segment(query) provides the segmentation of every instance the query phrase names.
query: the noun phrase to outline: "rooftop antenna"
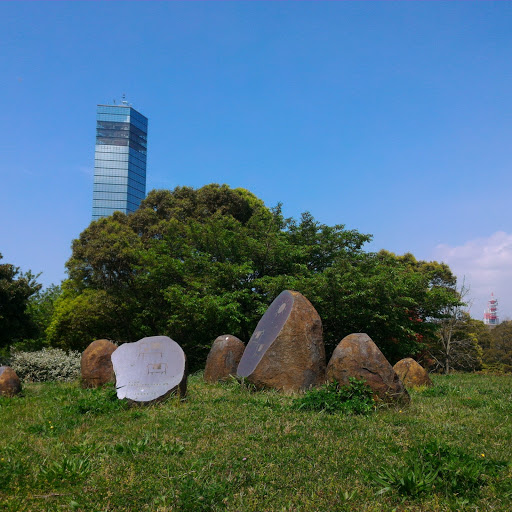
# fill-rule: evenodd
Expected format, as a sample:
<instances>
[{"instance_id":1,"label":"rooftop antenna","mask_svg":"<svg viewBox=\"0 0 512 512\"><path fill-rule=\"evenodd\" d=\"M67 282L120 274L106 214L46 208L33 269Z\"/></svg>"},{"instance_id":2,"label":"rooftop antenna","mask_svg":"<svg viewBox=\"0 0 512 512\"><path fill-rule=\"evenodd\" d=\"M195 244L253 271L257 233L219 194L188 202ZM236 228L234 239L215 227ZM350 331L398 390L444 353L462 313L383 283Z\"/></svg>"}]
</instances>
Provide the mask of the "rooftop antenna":
<instances>
[{"instance_id":1,"label":"rooftop antenna","mask_svg":"<svg viewBox=\"0 0 512 512\"><path fill-rule=\"evenodd\" d=\"M124 105L128 105L128 102L126 100L126 95L124 92L122 95L122 104Z\"/></svg>"}]
</instances>

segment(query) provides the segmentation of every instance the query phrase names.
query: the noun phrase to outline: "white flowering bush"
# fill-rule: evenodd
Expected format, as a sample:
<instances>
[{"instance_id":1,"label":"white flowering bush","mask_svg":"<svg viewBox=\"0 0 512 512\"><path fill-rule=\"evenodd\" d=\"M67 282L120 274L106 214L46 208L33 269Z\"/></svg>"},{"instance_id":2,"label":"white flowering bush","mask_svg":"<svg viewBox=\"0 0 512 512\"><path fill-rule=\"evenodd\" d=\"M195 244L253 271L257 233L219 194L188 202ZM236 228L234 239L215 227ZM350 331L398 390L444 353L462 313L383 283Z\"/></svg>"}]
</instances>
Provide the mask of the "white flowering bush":
<instances>
[{"instance_id":1,"label":"white flowering bush","mask_svg":"<svg viewBox=\"0 0 512 512\"><path fill-rule=\"evenodd\" d=\"M39 382L54 381L70 381L79 377L80 373L80 368L81 354L77 351L70 351L67 353L61 349L53 348L45 348L41 350L33 352L25 352L21 351L12 353L11 358L10 367L15 371L19 378L25 381Z\"/></svg>"}]
</instances>

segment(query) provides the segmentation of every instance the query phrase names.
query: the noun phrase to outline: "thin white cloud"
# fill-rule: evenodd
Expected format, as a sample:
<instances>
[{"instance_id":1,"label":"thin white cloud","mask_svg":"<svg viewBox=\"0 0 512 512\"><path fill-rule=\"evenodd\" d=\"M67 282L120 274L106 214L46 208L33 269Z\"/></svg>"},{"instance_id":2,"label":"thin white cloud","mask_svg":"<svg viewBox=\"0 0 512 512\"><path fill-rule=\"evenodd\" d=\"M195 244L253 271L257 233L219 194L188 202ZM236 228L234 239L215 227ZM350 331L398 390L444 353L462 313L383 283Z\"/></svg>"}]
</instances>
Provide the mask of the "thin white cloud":
<instances>
[{"instance_id":1,"label":"thin white cloud","mask_svg":"<svg viewBox=\"0 0 512 512\"><path fill-rule=\"evenodd\" d=\"M484 309L492 291L499 302L499 314L501 321L512 316L512 234L499 231L486 238L480 238L468 241L463 245L454 247L444 244L438 245L434 252L434 259L447 263L461 282L463 278L470 288L470 294L472 301L471 315L475 318L482 319Z\"/></svg>"}]
</instances>

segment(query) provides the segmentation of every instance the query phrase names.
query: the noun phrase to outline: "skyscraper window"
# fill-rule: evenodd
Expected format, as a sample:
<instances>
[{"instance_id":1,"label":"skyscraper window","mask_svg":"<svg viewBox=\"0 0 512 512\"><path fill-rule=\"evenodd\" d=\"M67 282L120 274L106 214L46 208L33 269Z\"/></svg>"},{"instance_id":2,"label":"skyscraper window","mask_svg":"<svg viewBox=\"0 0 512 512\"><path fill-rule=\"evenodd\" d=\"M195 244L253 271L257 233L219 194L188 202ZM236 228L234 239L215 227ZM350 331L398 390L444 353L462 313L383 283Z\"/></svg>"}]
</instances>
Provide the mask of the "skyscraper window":
<instances>
[{"instance_id":1,"label":"skyscraper window","mask_svg":"<svg viewBox=\"0 0 512 512\"><path fill-rule=\"evenodd\" d=\"M93 205L92 216L93 220L110 215L115 211L130 213L136 210L145 196L146 190L147 129L148 125L148 119L123 101L123 105L97 105L97 114L94 185L93 192Z\"/></svg>"}]
</instances>

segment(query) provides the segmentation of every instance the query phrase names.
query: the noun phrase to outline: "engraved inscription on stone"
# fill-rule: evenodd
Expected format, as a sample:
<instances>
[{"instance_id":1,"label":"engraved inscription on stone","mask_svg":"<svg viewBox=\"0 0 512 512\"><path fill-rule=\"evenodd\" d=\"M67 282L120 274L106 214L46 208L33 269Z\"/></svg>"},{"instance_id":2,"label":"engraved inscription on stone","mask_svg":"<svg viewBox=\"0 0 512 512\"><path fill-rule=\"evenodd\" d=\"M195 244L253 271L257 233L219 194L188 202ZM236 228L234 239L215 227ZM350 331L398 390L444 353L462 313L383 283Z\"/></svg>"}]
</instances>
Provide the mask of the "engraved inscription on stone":
<instances>
[{"instance_id":1,"label":"engraved inscription on stone","mask_svg":"<svg viewBox=\"0 0 512 512\"><path fill-rule=\"evenodd\" d=\"M294 299L292 294L289 291L285 290L274 300L260 320L245 350L237 370L237 374L242 377L247 377L252 374L266 352L278 336L291 312Z\"/></svg>"},{"instance_id":2,"label":"engraved inscription on stone","mask_svg":"<svg viewBox=\"0 0 512 512\"><path fill-rule=\"evenodd\" d=\"M184 377L185 371L185 356L180 346L170 338L163 336L156 336L142 339L134 343L126 343L120 346L112 355L112 361L116 378L117 397L121 399L126 398L135 401L146 402L157 399L178 386Z\"/></svg>"}]
</instances>

